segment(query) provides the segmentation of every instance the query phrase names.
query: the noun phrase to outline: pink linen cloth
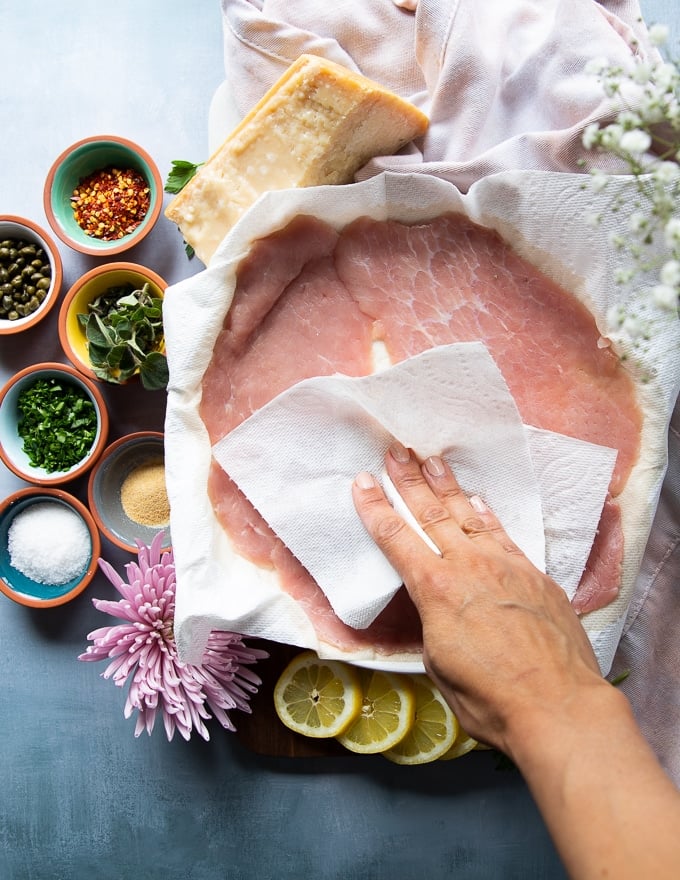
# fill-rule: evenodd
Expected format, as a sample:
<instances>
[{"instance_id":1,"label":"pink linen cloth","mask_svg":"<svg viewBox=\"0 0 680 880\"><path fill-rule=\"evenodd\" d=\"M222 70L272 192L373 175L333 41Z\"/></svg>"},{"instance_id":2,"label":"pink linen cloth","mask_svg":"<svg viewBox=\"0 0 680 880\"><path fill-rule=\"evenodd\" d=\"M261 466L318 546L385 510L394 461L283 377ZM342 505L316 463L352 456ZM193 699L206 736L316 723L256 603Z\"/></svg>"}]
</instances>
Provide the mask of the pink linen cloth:
<instances>
[{"instance_id":1,"label":"pink linen cloth","mask_svg":"<svg viewBox=\"0 0 680 880\"><path fill-rule=\"evenodd\" d=\"M475 180L505 169L537 169L559 172L580 170L579 159L586 158L579 139L586 123L607 117L608 103L584 69L588 61L599 57L626 65L634 56L655 58L636 0L389 0L335 0L330 4L309 0L222 0L226 75L240 113L245 114L301 52L319 54L365 74L413 102L431 117L429 133L397 157L378 157L358 175L365 178L384 169L441 176L465 192ZM644 732L671 778L680 785L680 409L676 406L669 434L669 467L652 531L612 672L631 671L623 685Z\"/></svg>"}]
</instances>

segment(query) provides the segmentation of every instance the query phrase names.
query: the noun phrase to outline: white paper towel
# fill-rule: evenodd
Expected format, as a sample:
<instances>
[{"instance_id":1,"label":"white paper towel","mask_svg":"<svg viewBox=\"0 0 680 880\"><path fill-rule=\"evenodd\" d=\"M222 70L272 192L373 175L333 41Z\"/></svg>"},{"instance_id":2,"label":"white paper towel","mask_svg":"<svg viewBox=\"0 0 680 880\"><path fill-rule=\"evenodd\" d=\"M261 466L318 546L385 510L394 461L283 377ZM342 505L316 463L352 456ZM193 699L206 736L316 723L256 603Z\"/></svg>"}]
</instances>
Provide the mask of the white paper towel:
<instances>
[{"instance_id":1,"label":"white paper towel","mask_svg":"<svg viewBox=\"0 0 680 880\"><path fill-rule=\"evenodd\" d=\"M486 498L515 541L540 568L545 561L541 499L519 413L500 371L482 343L469 343L432 349L372 376L357 378L339 376L319 377L299 383L251 416L214 446L212 454L319 584L339 617L351 627L363 629L371 623L396 592L402 581L365 531L354 509L350 488L358 470L381 474L387 447L396 438L421 458L441 453L450 458L463 488Z\"/></svg>"},{"instance_id":2,"label":"white paper towel","mask_svg":"<svg viewBox=\"0 0 680 880\"><path fill-rule=\"evenodd\" d=\"M339 618L356 629L365 628L378 616L399 588L401 580L363 528L354 509L349 487L359 469L380 475L386 450L394 438L414 450L420 459L440 454L449 462L465 492L484 497L510 535L537 567L546 570L543 498L551 542L551 573L572 596L588 557L616 459L615 451L536 429L526 432L508 387L488 351L482 343L463 343L437 347L368 377L331 376L309 379L282 393L213 446L215 458L319 584ZM532 449L542 480L537 476L532 459Z\"/></svg>"}]
</instances>

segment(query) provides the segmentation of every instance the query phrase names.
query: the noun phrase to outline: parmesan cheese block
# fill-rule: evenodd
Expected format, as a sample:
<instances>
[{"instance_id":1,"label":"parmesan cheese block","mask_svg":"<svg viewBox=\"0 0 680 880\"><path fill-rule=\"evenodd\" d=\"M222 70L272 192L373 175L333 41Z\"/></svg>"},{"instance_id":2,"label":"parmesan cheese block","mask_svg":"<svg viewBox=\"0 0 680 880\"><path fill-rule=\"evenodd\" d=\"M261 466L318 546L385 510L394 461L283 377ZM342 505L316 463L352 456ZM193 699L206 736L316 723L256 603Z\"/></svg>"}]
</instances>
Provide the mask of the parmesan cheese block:
<instances>
[{"instance_id":1,"label":"parmesan cheese block","mask_svg":"<svg viewBox=\"0 0 680 880\"><path fill-rule=\"evenodd\" d=\"M351 183L357 170L375 155L391 155L426 130L428 118L413 105L376 83L335 63L314 55L301 55L255 106L165 210L166 216L177 224L186 241L206 265L228 231L245 211L266 191L326 184Z\"/></svg>"}]
</instances>

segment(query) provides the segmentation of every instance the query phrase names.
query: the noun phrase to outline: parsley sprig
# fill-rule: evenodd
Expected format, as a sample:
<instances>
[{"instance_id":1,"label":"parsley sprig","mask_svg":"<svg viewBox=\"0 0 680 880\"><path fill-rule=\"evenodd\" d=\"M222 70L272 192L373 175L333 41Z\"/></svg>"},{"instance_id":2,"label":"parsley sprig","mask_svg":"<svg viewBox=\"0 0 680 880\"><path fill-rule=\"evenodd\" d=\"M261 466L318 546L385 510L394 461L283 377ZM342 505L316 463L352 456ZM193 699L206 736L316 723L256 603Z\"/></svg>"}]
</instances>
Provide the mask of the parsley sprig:
<instances>
[{"instance_id":1,"label":"parsley sprig","mask_svg":"<svg viewBox=\"0 0 680 880\"><path fill-rule=\"evenodd\" d=\"M19 413L18 432L23 442L23 449L33 467L40 467L49 473L65 472L85 458L95 442L97 429L97 416L94 404L84 390L69 382L50 377L46 379L40 379L20 392L16 403Z\"/></svg>"},{"instance_id":2,"label":"parsley sprig","mask_svg":"<svg viewBox=\"0 0 680 880\"><path fill-rule=\"evenodd\" d=\"M78 320L85 329L90 362L95 375L102 380L120 385L139 373L143 385L148 391L166 388L168 380L167 359L161 350L163 339L162 300L154 296L147 282L138 290L130 283L112 287L88 304L88 314L78 314Z\"/></svg>"},{"instance_id":3,"label":"parsley sprig","mask_svg":"<svg viewBox=\"0 0 680 880\"><path fill-rule=\"evenodd\" d=\"M204 163L194 163L187 160L173 160L171 164L171 169L167 176L164 188L167 193L178 194L189 182L194 177L198 170ZM192 246L185 242L185 251L189 260L193 257L195 252Z\"/></svg>"},{"instance_id":4,"label":"parsley sprig","mask_svg":"<svg viewBox=\"0 0 680 880\"><path fill-rule=\"evenodd\" d=\"M195 163L185 160L173 160L171 169L167 176L164 188L166 192L176 194L180 192L195 175L199 168L203 163Z\"/></svg>"}]
</instances>

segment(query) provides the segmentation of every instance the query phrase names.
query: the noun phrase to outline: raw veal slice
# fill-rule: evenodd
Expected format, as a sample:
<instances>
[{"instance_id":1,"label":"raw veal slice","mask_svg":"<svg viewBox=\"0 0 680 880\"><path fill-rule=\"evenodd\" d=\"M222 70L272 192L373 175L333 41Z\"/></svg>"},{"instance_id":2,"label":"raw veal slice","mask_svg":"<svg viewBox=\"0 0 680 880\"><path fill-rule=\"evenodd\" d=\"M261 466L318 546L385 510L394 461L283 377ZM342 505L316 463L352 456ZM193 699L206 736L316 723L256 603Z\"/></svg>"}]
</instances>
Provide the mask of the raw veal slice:
<instances>
[{"instance_id":1,"label":"raw veal slice","mask_svg":"<svg viewBox=\"0 0 680 880\"><path fill-rule=\"evenodd\" d=\"M476 339L485 342L509 384L525 422L619 449L612 496L624 485L639 452L641 420L633 383L613 351L604 346L593 317L580 302L517 255L495 232L476 225L462 215L449 213L415 225L361 218L338 232L316 218L300 216L278 232L255 242L239 268L234 298L203 379L200 412L212 444L280 392L305 377L338 373L365 375L373 369L372 344L380 339L394 362L438 344ZM403 588L369 629L353 630L337 620L321 590L214 462L208 486L211 502L236 551L259 566L276 570L282 587L304 610L321 642L351 653L366 647L381 655L417 654L422 644L418 616ZM615 515L602 518L600 539L584 577L588 596L582 607L586 611L611 601L618 591L622 550L621 527ZM606 547L607 565L601 565L599 548ZM615 497L607 506L615 512Z\"/></svg>"}]
</instances>

